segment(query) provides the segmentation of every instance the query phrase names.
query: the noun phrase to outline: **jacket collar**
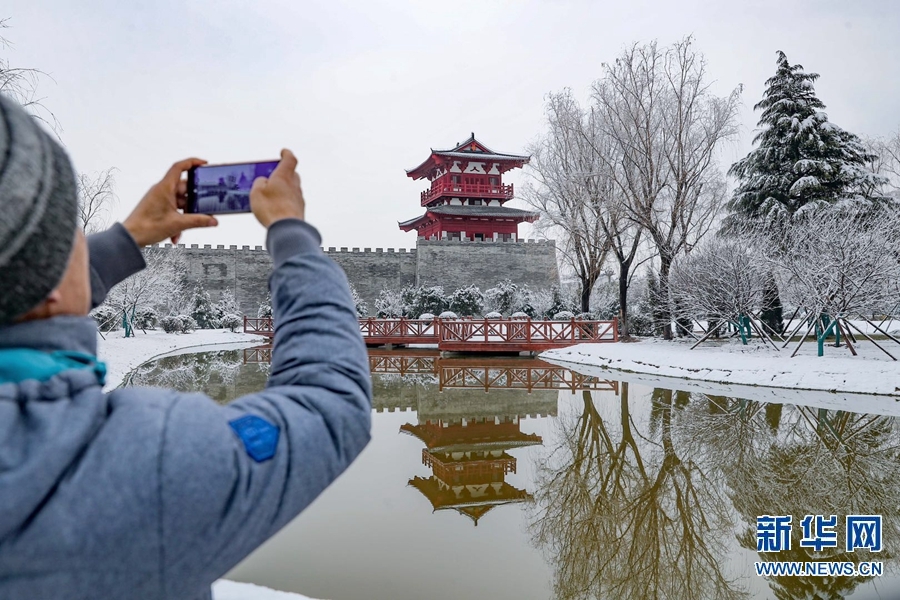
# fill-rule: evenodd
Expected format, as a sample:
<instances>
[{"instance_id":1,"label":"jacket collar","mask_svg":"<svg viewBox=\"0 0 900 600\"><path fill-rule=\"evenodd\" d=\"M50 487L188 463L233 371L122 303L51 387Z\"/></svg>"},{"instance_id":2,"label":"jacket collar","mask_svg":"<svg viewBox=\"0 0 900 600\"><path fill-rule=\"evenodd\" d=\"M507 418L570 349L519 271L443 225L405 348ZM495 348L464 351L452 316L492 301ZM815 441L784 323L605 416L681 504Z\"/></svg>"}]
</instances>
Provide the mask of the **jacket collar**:
<instances>
[{"instance_id":1,"label":"jacket collar","mask_svg":"<svg viewBox=\"0 0 900 600\"><path fill-rule=\"evenodd\" d=\"M78 352L96 356L97 350L97 332L96 323L92 317L60 316L51 318L19 323L0 328L0 348L28 348L47 352L62 351Z\"/></svg>"}]
</instances>

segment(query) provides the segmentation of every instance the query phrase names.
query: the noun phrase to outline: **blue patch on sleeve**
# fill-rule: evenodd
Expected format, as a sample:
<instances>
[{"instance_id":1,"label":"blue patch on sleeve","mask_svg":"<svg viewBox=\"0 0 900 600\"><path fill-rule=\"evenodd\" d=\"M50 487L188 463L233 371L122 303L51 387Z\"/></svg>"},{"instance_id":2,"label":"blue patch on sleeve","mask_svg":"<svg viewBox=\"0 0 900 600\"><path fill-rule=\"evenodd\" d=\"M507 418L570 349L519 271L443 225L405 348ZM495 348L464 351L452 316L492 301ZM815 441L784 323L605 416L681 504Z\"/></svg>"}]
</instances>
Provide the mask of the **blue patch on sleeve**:
<instances>
[{"instance_id":1,"label":"blue patch on sleeve","mask_svg":"<svg viewBox=\"0 0 900 600\"><path fill-rule=\"evenodd\" d=\"M262 418L254 415L247 415L229 422L229 425L241 440L249 456L256 462L262 462L272 458L275 453L280 433L279 428Z\"/></svg>"}]
</instances>

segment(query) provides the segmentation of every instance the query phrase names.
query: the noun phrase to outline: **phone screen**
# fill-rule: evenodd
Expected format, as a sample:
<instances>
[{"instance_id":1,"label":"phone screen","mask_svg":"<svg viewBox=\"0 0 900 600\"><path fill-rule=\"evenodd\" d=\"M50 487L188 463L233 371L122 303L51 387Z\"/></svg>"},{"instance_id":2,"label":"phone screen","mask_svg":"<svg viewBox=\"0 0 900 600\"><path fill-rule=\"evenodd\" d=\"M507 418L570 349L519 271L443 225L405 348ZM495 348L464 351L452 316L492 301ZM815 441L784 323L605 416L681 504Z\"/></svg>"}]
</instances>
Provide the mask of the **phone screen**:
<instances>
[{"instance_id":1,"label":"phone screen","mask_svg":"<svg viewBox=\"0 0 900 600\"><path fill-rule=\"evenodd\" d=\"M188 195L187 212L206 214L244 213L250 212L250 190L256 177L269 177L279 161L275 161L220 165L212 165L197 167L191 170L188 177Z\"/></svg>"}]
</instances>

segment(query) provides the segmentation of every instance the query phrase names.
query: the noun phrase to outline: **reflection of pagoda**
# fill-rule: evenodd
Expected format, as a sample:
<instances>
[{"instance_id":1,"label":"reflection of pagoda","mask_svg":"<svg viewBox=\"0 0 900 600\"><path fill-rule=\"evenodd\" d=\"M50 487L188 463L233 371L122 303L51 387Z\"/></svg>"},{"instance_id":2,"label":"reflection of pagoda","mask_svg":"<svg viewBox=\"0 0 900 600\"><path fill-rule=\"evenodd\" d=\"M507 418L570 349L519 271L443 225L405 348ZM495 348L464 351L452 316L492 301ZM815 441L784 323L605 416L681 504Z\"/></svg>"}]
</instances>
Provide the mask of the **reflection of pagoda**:
<instances>
[{"instance_id":1,"label":"reflection of pagoda","mask_svg":"<svg viewBox=\"0 0 900 600\"><path fill-rule=\"evenodd\" d=\"M426 446L422 453L423 464L432 469L432 477L415 477L408 482L428 498L435 510L452 509L472 519L477 527L478 519L496 506L529 500L532 495L505 482L505 475L516 472L516 458L507 453L508 449L541 444L543 439L539 435L522 433L517 415L510 417L478 417L471 419L428 420L417 425L405 424L400 429L422 440Z\"/></svg>"}]
</instances>

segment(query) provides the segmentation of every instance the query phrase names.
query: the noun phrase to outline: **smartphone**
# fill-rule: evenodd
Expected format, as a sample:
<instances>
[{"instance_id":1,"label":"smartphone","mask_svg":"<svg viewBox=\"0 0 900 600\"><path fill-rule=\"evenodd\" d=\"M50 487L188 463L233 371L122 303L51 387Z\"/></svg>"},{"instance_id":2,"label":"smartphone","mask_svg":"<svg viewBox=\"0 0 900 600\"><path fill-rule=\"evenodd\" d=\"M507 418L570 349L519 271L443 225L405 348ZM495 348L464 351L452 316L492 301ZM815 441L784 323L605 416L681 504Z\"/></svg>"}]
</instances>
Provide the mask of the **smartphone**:
<instances>
[{"instance_id":1,"label":"smartphone","mask_svg":"<svg viewBox=\"0 0 900 600\"><path fill-rule=\"evenodd\" d=\"M250 190L256 177L268 177L279 163L277 159L268 161L215 165L205 165L188 170L186 212L212 215L234 213L250 213Z\"/></svg>"}]
</instances>

